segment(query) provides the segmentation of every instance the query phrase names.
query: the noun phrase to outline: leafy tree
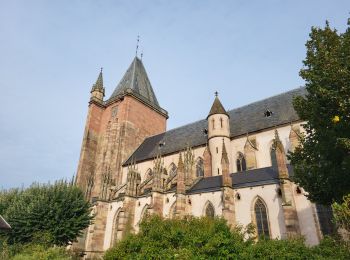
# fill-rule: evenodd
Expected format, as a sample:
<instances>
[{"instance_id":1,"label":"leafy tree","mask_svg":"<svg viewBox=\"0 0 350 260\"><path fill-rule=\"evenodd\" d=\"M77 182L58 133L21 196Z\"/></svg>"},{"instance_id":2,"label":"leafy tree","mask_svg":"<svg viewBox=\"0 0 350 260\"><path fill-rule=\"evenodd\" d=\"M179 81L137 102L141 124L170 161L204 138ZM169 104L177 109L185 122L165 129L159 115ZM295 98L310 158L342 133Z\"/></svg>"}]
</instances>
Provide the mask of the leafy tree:
<instances>
[{"instance_id":1,"label":"leafy tree","mask_svg":"<svg viewBox=\"0 0 350 260\"><path fill-rule=\"evenodd\" d=\"M104 256L104 260L131 259L349 259L350 255L350 250L344 242L340 242L329 238L321 242L320 246L310 247L305 245L303 239L283 240L268 240L260 239L256 244L251 234L241 227L237 227L232 230L228 227L225 220L218 218L213 219L205 218L167 219L162 219L157 216L152 216L142 222L140 226L140 232L135 235L130 235L106 252Z\"/></svg>"},{"instance_id":2,"label":"leafy tree","mask_svg":"<svg viewBox=\"0 0 350 260\"><path fill-rule=\"evenodd\" d=\"M300 76L305 80L307 92L305 97L295 97L294 102L294 107L301 119L307 122L304 126L306 134L301 140L301 146L289 155L295 174L294 178L309 194L310 200L326 205L330 205L334 201L340 202L343 196L350 193L350 35L350 18L345 33L340 33L335 29L331 29L327 21L324 28L311 28L310 39L306 42L307 53L306 58L303 62L304 66L300 72Z\"/></svg>"},{"instance_id":3,"label":"leafy tree","mask_svg":"<svg viewBox=\"0 0 350 260\"><path fill-rule=\"evenodd\" d=\"M0 214L4 216L12 227L10 231L5 234L10 244L19 243L37 242L41 239L46 241L47 245L66 245L75 240L90 223L92 218L90 215L90 205L84 198L82 191L76 186L63 181L59 181L52 185L47 184L43 185L35 184L27 189L4 191L0 193L0 201L3 206L0 209Z\"/></svg>"},{"instance_id":4,"label":"leafy tree","mask_svg":"<svg viewBox=\"0 0 350 260\"><path fill-rule=\"evenodd\" d=\"M344 196L343 201L341 204L335 203L332 204L332 208L334 213L334 217L336 222L339 226L340 227L344 229L350 234L350 194L346 196Z\"/></svg>"}]
</instances>

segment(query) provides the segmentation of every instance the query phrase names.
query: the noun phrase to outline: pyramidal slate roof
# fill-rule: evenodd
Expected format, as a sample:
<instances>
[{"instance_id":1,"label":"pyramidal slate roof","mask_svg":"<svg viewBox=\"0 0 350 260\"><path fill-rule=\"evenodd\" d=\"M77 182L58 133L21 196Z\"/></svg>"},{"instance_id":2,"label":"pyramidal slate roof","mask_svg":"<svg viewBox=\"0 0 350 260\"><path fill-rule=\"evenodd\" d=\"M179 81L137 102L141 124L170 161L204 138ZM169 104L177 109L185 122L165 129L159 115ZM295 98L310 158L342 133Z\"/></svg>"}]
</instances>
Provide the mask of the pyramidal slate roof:
<instances>
[{"instance_id":1,"label":"pyramidal slate roof","mask_svg":"<svg viewBox=\"0 0 350 260\"><path fill-rule=\"evenodd\" d=\"M128 69L112 94L109 100L110 100L129 91L149 104L158 108L160 107L147 74L142 62L138 57L135 57Z\"/></svg>"},{"instance_id":2,"label":"pyramidal slate roof","mask_svg":"<svg viewBox=\"0 0 350 260\"><path fill-rule=\"evenodd\" d=\"M295 96L303 96L307 93L305 88L298 88L263 100L252 103L248 105L231 110L227 112L230 118L230 136L233 138L252 133L277 126L294 122L299 120L298 116L293 107L292 101ZM138 162L156 157L160 148L163 155L174 153L184 149L188 146L195 147L205 145L207 141L207 136L203 133L207 126L207 120L204 119L199 121L185 125L145 139L144 141L125 162L124 165L128 165L132 159ZM265 116L267 110L271 111L272 115L268 117ZM160 142L163 144L161 148L159 146Z\"/></svg>"},{"instance_id":3,"label":"pyramidal slate roof","mask_svg":"<svg viewBox=\"0 0 350 260\"><path fill-rule=\"evenodd\" d=\"M219 99L218 96L216 96L214 101L207 118L212 115L217 114L223 114L228 115L225 109Z\"/></svg>"}]
</instances>

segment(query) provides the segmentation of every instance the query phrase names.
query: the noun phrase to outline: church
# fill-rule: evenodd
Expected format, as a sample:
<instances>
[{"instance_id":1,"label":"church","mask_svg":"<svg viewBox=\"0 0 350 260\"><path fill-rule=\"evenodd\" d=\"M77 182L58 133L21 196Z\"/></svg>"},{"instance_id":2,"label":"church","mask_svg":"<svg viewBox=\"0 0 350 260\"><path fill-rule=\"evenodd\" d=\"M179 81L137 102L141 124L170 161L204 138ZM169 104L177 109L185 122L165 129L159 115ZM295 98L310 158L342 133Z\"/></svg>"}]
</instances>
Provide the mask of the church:
<instances>
[{"instance_id":1,"label":"church","mask_svg":"<svg viewBox=\"0 0 350 260\"><path fill-rule=\"evenodd\" d=\"M302 123L294 110L292 103L293 97L306 94L305 88L299 88L228 111L221 102L217 93L208 105L208 111L203 111L203 119L171 130L166 130L168 114L159 104L141 59L136 56L110 97L105 99L102 70L92 87L76 180L85 193L86 198L92 202L95 219L76 244L89 257L98 256L119 241L129 232L138 232L140 221L151 214L156 214L165 218L179 218L189 215L197 217L206 216L211 217L220 216L226 219L228 224L246 226L251 223L256 227L257 236L282 239L302 235L308 245L317 245L329 228L324 220L326 212L306 198L304 190L292 181L293 169L289 164L286 154L297 146L303 132Z\"/></svg>"}]
</instances>

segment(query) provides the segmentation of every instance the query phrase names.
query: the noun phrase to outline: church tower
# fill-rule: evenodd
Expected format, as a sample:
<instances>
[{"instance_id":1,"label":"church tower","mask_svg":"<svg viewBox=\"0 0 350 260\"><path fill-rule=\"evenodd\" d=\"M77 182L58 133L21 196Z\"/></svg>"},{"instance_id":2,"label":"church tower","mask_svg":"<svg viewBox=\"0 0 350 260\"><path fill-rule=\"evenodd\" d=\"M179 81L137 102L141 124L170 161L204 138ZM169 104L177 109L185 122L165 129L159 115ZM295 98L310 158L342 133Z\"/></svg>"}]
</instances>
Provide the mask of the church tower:
<instances>
[{"instance_id":1,"label":"church tower","mask_svg":"<svg viewBox=\"0 0 350 260\"><path fill-rule=\"evenodd\" d=\"M208 138L209 150L211 155L212 163L211 162L212 170L212 176L222 175L222 167L221 163L223 148L225 146L230 151L230 131L229 116L225 109L221 103L216 92L216 96L207 118L208 124ZM224 146L223 145L224 141Z\"/></svg>"},{"instance_id":2,"label":"church tower","mask_svg":"<svg viewBox=\"0 0 350 260\"><path fill-rule=\"evenodd\" d=\"M109 99L104 100L105 90L103 83L103 76L101 71L96 82L93 86L91 91L91 95L77 174L77 183L85 191L87 198L95 200L108 200L110 196L110 191L112 187L117 187L126 182L126 177L122 173L122 164L141 143L147 137L164 132L166 129L167 111L161 108L156 97L142 61L136 56L112 94Z\"/></svg>"}]
</instances>

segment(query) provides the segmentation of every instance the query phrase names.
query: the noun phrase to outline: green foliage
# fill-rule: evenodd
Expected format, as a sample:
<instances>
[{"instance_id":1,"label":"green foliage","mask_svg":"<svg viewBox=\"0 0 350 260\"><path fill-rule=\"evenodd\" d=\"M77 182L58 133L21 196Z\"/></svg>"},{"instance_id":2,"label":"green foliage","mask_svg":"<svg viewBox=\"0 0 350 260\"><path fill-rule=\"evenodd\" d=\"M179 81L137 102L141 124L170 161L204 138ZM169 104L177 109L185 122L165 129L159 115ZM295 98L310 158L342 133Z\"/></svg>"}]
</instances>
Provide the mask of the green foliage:
<instances>
[{"instance_id":1,"label":"green foliage","mask_svg":"<svg viewBox=\"0 0 350 260\"><path fill-rule=\"evenodd\" d=\"M156 216L152 216L141 223L139 233L135 235L130 235L106 252L104 256L104 260L131 259L349 259L350 255L350 250L344 243L328 238L322 242L319 246L313 247L307 247L302 239L286 240L260 240L256 244L251 236L251 226L246 230L241 227L237 227L230 231L224 219L195 218L164 220Z\"/></svg>"},{"instance_id":2,"label":"green foliage","mask_svg":"<svg viewBox=\"0 0 350 260\"><path fill-rule=\"evenodd\" d=\"M334 217L336 222L339 226L340 227L346 230L346 231L350 233L350 194L347 194L349 195L343 197L343 201L341 204L335 203L332 204L333 214L334 212Z\"/></svg>"},{"instance_id":3,"label":"green foliage","mask_svg":"<svg viewBox=\"0 0 350 260\"><path fill-rule=\"evenodd\" d=\"M309 194L309 199L320 204L329 205L334 201L340 202L343 196L350 193L350 30L349 25L345 33L338 33L336 29L331 29L327 21L325 28L312 28L309 39L306 44L307 50L306 58L303 62L304 66L299 75L305 80L307 92L306 97L297 97L294 101L294 107L301 119L307 121L305 125L306 134L301 141L301 146L289 155L291 162L294 167L295 179Z\"/></svg>"},{"instance_id":4,"label":"green foliage","mask_svg":"<svg viewBox=\"0 0 350 260\"><path fill-rule=\"evenodd\" d=\"M90 209L90 204L85 200L82 192L77 186L71 185L63 181L59 181L52 185L41 185L37 184L33 185L27 189L19 190L2 191L0 194L0 214L4 216L12 227L10 231L5 233L8 239L8 244L38 242L42 244L64 246L75 240L91 222Z\"/></svg>"},{"instance_id":5,"label":"green foliage","mask_svg":"<svg viewBox=\"0 0 350 260\"><path fill-rule=\"evenodd\" d=\"M59 260L69 260L78 259L72 252L63 247L49 247L45 245L41 244L34 243L20 244L16 244L8 245L5 240L0 245L0 260Z\"/></svg>"}]
</instances>

